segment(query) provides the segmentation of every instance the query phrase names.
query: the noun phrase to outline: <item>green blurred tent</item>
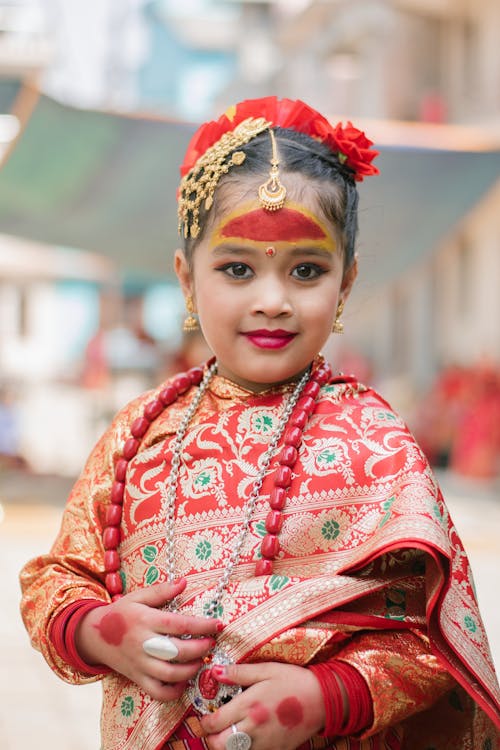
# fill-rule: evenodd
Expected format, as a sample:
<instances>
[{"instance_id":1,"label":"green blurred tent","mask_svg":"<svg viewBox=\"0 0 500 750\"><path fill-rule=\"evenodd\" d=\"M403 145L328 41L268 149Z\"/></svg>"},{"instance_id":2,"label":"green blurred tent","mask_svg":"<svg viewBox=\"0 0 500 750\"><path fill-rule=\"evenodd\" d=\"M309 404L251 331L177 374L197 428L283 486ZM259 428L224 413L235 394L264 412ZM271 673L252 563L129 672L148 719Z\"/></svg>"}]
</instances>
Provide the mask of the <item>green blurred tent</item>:
<instances>
[{"instance_id":1,"label":"green blurred tent","mask_svg":"<svg viewBox=\"0 0 500 750\"><path fill-rule=\"evenodd\" d=\"M0 170L0 232L61 246L88 250L106 255L117 261L121 270L132 277L157 278L171 272L173 251L178 245L175 197L181 160L186 146L196 126L167 120L75 109L39 94L33 110ZM432 249L475 204L500 176L500 151L474 152L398 147L382 147L377 161L381 175L361 183L360 252L368 260L363 266L371 284L396 276ZM4 95L8 101L9 89L6 85ZM10 88L10 102L16 91Z\"/></svg>"},{"instance_id":2,"label":"green blurred tent","mask_svg":"<svg viewBox=\"0 0 500 750\"><path fill-rule=\"evenodd\" d=\"M22 81L18 78L14 77L12 78L8 77L0 77L0 114L10 112L22 85Z\"/></svg>"}]
</instances>

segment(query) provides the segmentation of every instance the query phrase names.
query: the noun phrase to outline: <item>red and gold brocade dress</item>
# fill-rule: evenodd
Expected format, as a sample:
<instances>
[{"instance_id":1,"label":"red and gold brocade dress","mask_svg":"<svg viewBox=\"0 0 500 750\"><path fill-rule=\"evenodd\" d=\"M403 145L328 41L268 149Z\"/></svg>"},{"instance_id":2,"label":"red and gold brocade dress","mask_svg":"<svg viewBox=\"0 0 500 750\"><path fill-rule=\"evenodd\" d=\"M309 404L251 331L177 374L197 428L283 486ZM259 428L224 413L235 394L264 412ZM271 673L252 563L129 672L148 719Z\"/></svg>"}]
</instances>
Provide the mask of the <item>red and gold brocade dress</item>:
<instances>
[{"instance_id":1,"label":"red and gold brocade dress","mask_svg":"<svg viewBox=\"0 0 500 750\"><path fill-rule=\"evenodd\" d=\"M312 738L310 747L407 750L495 750L499 739L499 689L474 594L468 561L428 465L406 426L379 395L350 378L339 377L322 389L316 408L305 430L286 503L280 539L281 549L271 576L254 576L255 564L263 537L274 464L265 478L241 558L222 599L220 616L226 625L217 645L235 661L279 661L302 665L339 657L362 672L373 699L373 724L359 738ZM252 490L262 456L279 419L288 385L255 395L215 375L191 423L183 445L176 509L176 569L189 580L179 602L184 611L201 616L226 564L228 552L240 527L242 507ZM102 529L116 462L133 421L153 394L147 393L122 410L96 446L66 505L61 530L49 554L30 561L21 572L23 618L34 644L60 678L75 684L99 679L66 664L50 640L52 622L67 607L83 599L110 601L104 585ZM165 497L173 440L195 389L191 388L153 422L128 468L120 549L126 593L166 579ZM102 750L152 750L206 747L203 740L194 738L197 722L186 697L168 704L154 701L120 673L103 674Z\"/></svg>"}]
</instances>

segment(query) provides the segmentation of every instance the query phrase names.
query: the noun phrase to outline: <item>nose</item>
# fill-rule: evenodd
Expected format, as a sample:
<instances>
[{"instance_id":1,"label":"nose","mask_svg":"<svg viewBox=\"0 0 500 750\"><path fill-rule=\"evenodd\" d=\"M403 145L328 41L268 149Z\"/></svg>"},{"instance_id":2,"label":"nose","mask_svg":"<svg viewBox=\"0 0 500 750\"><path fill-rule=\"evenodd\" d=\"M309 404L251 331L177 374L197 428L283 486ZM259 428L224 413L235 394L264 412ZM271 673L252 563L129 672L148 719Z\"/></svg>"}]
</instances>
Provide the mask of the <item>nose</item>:
<instances>
[{"instance_id":1,"label":"nose","mask_svg":"<svg viewBox=\"0 0 500 750\"><path fill-rule=\"evenodd\" d=\"M259 281L259 284L254 287L255 294L252 307L252 313L265 315L270 318L282 317L286 317L292 314L292 306L287 287L283 280L273 275L269 275Z\"/></svg>"}]
</instances>

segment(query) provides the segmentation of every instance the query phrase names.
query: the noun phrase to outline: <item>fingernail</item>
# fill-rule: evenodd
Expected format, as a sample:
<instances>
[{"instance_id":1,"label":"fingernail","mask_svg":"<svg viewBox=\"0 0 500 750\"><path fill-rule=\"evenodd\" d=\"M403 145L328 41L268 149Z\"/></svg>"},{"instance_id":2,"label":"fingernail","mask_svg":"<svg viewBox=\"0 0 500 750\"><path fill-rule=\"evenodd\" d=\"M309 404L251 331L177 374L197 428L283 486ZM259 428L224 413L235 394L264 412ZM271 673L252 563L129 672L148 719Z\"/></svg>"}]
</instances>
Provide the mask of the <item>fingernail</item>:
<instances>
[{"instance_id":1,"label":"fingernail","mask_svg":"<svg viewBox=\"0 0 500 750\"><path fill-rule=\"evenodd\" d=\"M223 622L218 621L216 625L216 631L219 633L223 631L225 626Z\"/></svg>"},{"instance_id":2,"label":"fingernail","mask_svg":"<svg viewBox=\"0 0 500 750\"><path fill-rule=\"evenodd\" d=\"M179 585L185 581L185 577L179 577L173 581L173 585Z\"/></svg>"},{"instance_id":3,"label":"fingernail","mask_svg":"<svg viewBox=\"0 0 500 750\"><path fill-rule=\"evenodd\" d=\"M217 665L213 667L212 668L211 673L213 674L216 679L223 678L226 676L227 670L225 666L221 665Z\"/></svg>"}]
</instances>

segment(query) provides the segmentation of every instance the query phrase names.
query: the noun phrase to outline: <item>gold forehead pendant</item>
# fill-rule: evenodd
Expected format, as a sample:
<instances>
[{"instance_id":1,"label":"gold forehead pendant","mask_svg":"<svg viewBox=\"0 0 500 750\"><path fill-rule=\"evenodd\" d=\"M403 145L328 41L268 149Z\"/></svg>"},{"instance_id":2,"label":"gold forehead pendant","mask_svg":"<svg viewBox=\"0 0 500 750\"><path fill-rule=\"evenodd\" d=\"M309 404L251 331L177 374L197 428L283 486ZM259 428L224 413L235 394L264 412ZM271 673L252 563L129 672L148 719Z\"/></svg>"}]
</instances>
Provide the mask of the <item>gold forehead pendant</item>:
<instances>
[{"instance_id":1,"label":"gold forehead pendant","mask_svg":"<svg viewBox=\"0 0 500 750\"><path fill-rule=\"evenodd\" d=\"M284 206L286 194L286 189L279 180L279 162L277 154L276 141L273 130L270 127L269 131L271 139L272 149L271 167L269 178L266 182L259 187L258 192L260 202L264 209L272 211L278 210Z\"/></svg>"}]
</instances>

